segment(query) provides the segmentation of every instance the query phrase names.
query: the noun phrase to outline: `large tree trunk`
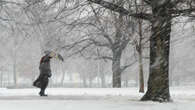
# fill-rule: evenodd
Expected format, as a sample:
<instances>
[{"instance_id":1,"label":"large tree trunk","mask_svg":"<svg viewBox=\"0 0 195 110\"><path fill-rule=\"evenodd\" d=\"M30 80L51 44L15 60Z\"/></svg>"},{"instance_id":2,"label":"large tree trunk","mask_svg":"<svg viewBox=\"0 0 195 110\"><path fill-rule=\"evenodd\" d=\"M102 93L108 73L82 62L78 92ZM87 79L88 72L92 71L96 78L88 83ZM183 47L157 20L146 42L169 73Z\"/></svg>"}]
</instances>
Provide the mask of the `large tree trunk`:
<instances>
[{"instance_id":1,"label":"large tree trunk","mask_svg":"<svg viewBox=\"0 0 195 110\"><path fill-rule=\"evenodd\" d=\"M121 88L121 72L120 63L121 55L121 51L114 51L113 54L112 68L113 76L113 83L112 83L114 88Z\"/></svg>"},{"instance_id":2,"label":"large tree trunk","mask_svg":"<svg viewBox=\"0 0 195 110\"><path fill-rule=\"evenodd\" d=\"M171 23L171 15L165 12L168 12L167 8L157 7L153 9L153 11L154 17L152 21L152 35L150 39L150 70L148 84L148 89L146 93L142 98L141 100L145 101L146 100L150 100L163 102L170 101L169 84L169 49L170 43Z\"/></svg>"},{"instance_id":3,"label":"large tree trunk","mask_svg":"<svg viewBox=\"0 0 195 110\"><path fill-rule=\"evenodd\" d=\"M114 40L114 44L112 46L112 51L113 55L112 64L113 80L113 87L116 88L121 88L121 75L122 71L121 66L121 62L120 62L123 49L122 45L123 45L124 42L122 42L122 37L123 37L121 28L123 25L123 16L120 14L117 18L115 15L115 24L116 34Z\"/></svg>"}]
</instances>

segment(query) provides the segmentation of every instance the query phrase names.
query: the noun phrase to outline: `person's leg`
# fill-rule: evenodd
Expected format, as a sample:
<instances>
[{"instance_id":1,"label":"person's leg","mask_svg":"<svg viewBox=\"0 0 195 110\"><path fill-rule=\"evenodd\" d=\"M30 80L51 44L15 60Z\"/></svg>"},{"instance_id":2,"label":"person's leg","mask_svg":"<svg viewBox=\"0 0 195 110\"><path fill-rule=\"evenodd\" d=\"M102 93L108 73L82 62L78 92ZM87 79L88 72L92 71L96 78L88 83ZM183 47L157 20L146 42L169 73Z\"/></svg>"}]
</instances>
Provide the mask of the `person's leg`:
<instances>
[{"instance_id":1,"label":"person's leg","mask_svg":"<svg viewBox=\"0 0 195 110\"><path fill-rule=\"evenodd\" d=\"M41 89L40 87L41 90L39 94L41 95L39 96L47 96L45 93L45 89L47 88L48 84L48 77L46 76L44 76L41 82Z\"/></svg>"},{"instance_id":2,"label":"person's leg","mask_svg":"<svg viewBox=\"0 0 195 110\"><path fill-rule=\"evenodd\" d=\"M36 86L34 87L40 88L41 86L40 78L38 78L33 82L33 86Z\"/></svg>"}]
</instances>

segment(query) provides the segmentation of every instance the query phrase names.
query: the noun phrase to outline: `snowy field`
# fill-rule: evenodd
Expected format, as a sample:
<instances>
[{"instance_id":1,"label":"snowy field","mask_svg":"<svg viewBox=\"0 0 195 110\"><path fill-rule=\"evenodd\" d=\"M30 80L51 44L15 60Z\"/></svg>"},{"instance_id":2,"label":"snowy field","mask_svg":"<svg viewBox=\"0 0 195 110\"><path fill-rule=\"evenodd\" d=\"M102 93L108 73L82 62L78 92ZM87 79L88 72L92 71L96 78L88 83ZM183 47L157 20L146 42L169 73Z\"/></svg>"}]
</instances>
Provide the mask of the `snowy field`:
<instances>
[{"instance_id":1,"label":"snowy field","mask_svg":"<svg viewBox=\"0 0 195 110\"><path fill-rule=\"evenodd\" d=\"M174 87L170 89L171 95L174 101L170 103L145 102L140 102L139 99L144 95L137 92L137 88L124 88L120 89L106 88L101 89L97 88L91 88L93 89L87 88L53 88L47 89L48 97L40 97L36 94L40 91L37 89L6 89L4 88L0 89L0 110L195 110L195 87Z\"/></svg>"}]
</instances>

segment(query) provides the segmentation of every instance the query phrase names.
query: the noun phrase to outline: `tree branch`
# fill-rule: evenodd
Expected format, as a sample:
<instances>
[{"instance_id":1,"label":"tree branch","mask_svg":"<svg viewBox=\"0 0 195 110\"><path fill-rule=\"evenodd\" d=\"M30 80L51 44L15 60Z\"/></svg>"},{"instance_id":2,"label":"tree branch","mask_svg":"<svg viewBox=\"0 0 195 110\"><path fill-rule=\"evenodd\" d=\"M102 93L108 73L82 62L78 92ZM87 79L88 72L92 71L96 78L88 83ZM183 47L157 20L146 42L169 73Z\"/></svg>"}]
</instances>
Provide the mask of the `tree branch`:
<instances>
[{"instance_id":1,"label":"tree branch","mask_svg":"<svg viewBox=\"0 0 195 110\"><path fill-rule=\"evenodd\" d=\"M0 20L5 21L13 21L11 19L7 19L7 18L0 17Z\"/></svg>"},{"instance_id":2,"label":"tree branch","mask_svg":"<svg viewBox=\"0 0 195 110\"><path fill-rule=\"evenodd\" d=\"M124 8L112 3L102 0L87 0L89 1L100 5L106 8L119 13L123 15L128 15L129 13L129 11Z\"/></svg>"},{"instance_id":3,"label":"tree branch","mask_svg":"<svg viewBox=\"0 0 195 110\"><path fill-rule=\"evenodd\" d=\"M152 20L152 14L146 13L141 13L143 12L139 13L135 13L131 14L128 15L133 17L142 19L150 21Z\"/></svg>"},{"instance_id":4,"label":"tree branch","mask_svg":"<svg viewBox=\"0 0 195 110\"><path fill-rule=\"evenodd\" d=\"M106 33L101 21L97 13L93 7L93 6L90 5L90 7L91 7L97 21L100 25L100 30L102 33L104 38L108 40L108 41L112 46L113 42L112 39L111 39L107 33Z\"/></svg>"},{"instance_id":5,"label":"tree branch","mask_svg":"<svg viewBox=\"0 0 195 110\"><path fill-rule=\"evenodd\" d=\"M84 42L88 41L88 39L84 39L79 41L73 43L73 44L66 45L62 47L61 48L61 49L65 49L69 50L73 48L79 44L83 43Z\"/></svg>"},{"instance_id":6,"label":"tree branch","mask_svg":"<svg viewBox=\"0 0 195 110\"><path fill-rule=\"evenodd\" d=\"M122 66L121 69L122 72L129 67L135 64L137 61L136 60L130 64L126 65L127 66Z\"/></svg>"},{"instance_id":7,"label":"tree branch","mask_svg":"<svg viewBox=\"0 0 195 110\"><path fill-rule=\"evenodd\" d=\"M112 57L106 56L100 56L97 58L94 59L97 60L102 59L105 60L111 60L112 62L113 58Z\"/></svg>"},{"instance_id":8,"label":"tree branch","mask_svg":"<svg viewBox=\"0 0 195 110\"><path fill-rule=\"evenodd\" d=\"M192 14L190 13L195 12L195 8L188 8L190 9L177 10L170 10L170 13L173 14L179 15L183 15Z\"/></svg>"},{"instance_id":9,"label":"tree branch","mask_svg":"<svg viewBox=\"0 0 195 110\"><path fill-rule=\"evenodd\" d=\"M129 11L122 7L112 3L102 0L87 0L89 1L100 5L101 6L111 10L112 11L117 12L124 16L125 15L126 15L142 19L149 20L150 21L152 17L152 15L151 14L143 13L130 13Z\"/></svg>"},{"instance_id":10,"label":"tree branch","mask_svg":"<svg viewBox=\"0 0 195 110\"><path fill-rule=\"evenodd\" d=\"M70 55L67 57L72 57L70 56L76 55L80 53L82 56L82 52L91 46L92 46L92 43L91 43L87 44L87 45L82 47L82 48L75 52L74 52Z\"/></svg>"},{"instance_id":11,"label":"tree branch","mask_svg":"<svg viewBox=\"0 0 195 110\"><path fill-rule=\"evenodd\" d=\"M111 49L111 45L110 45L107 43L102 43L98 41L97 41L94 39L89 39L89 41L90 41L96 46L102 47L106 47L110 49Z\"/></svg>"},{"instance_id":12,"label":"tree branch","mask_svg":"<svg viewBox=\"0 0 195 110\"><path fill-rule=\"evenodd\" d=\"M151 4L151 0L143 0L146 4L150 5Z\"/></svg>"}]
</instances>

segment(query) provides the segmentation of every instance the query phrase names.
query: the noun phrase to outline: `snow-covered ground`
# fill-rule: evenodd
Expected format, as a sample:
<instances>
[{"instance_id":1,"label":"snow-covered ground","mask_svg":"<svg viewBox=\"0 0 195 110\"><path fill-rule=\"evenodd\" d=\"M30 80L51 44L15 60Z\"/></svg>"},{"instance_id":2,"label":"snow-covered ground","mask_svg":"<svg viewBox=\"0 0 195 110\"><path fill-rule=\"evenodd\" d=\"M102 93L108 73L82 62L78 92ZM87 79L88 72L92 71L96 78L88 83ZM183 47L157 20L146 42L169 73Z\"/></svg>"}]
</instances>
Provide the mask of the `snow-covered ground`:
<instances>
[{"instance_id":1,"label":"snow-covered ground","mask_svg":"<svg viewBox=\"0 0 195 110\"><path fill-rule=\"evenodd\" d=\"M37 89L6 89L4 88L0 89L0 110L195 110L195 87L172 87L170 91L171 91L171 96L174 101L170 103L145 102L140 102L139 100L143 94L138 93L137 88L123 88L119 89L113 88L102 88L104 89L96 88L51 88L47 89L48 97L40 97L36 94L40 91Z\"/></svg>"}]
</instances>

